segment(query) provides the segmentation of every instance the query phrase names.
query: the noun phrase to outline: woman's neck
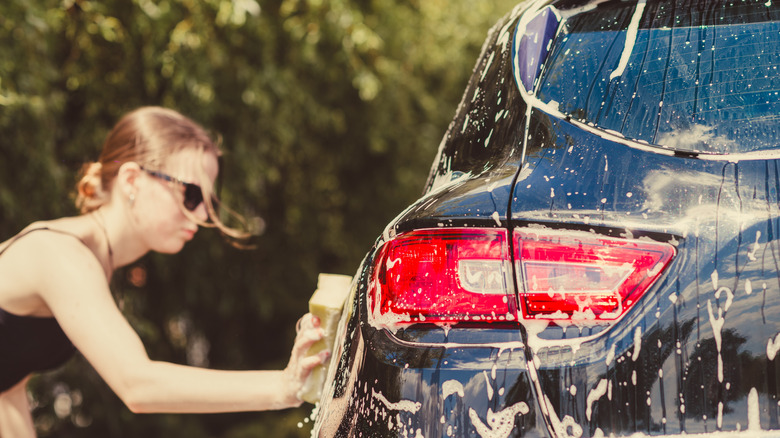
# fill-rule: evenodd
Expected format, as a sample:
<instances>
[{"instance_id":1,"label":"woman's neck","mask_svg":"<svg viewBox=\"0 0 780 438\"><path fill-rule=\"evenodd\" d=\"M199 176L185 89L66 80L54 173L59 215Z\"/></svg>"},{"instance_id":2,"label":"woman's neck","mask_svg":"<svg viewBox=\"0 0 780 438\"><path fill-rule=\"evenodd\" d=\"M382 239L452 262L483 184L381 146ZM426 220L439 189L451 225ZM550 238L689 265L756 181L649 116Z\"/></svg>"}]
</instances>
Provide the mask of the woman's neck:
<instances>
[{"instance_id":1,"label":"woman's neck","mask_svg":"<svg viewBox=\"0 0 780 438\"><path fill-rule=\"evenodd\" d=\"M98 226L98 231L103 234L106 241L106 250L110 259L114 269L128 265L134 262L147 253L149 249L141 238L135 234L135 229L129 219L126 211L109 203L97 209L94 213L97 217L98 221L105 225L102 229Z\"/></svg>"}]
</instances>

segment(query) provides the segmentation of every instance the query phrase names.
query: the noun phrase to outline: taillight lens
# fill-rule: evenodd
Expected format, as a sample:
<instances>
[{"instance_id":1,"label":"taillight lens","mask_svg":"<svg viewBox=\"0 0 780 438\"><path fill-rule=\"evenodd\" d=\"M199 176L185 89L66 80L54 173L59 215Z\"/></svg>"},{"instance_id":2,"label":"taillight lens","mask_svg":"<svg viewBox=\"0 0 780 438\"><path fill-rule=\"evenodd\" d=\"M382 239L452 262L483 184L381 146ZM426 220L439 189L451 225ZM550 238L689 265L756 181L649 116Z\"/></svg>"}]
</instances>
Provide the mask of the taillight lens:
<instances>
[{"instance_id":1,"label":"taillight lens","mask_svg":"<svg viewBox=\"0 0 780 438\"><path fill-rule=\"evenodd\" d=\"M515 269L520 290L517 297L514 292L508 233L505 229L483 228L442 228L417 230L401 234L384 244L374 260L370 294L373 321L382 325L391 325L426 322L441 323L515 321L519 318L558 321L613 321L621 317L658 279L675 254L673 245L645 240L606 238L591 233L542 229L517 229L513 234Z\"/></svg>"},{"instance_id":2,"label":"taillight lens","mask_svg":"<svg viewBox=\"0 0 780 438\"><path fill-rule=\"evenodd\" d=\"M604 238L586 233L573 233L569 231L536 230L522 229L514 232L516 269L521 290L519 296L524 319L575 320L615 320L627 311L650 287L658 278L675 253L674 247L666 243L638 240Z\"/></svg>"},{"instance_id":3,"label":"taillight lens","mask_svg":"<svg viewBox=\"0 0 780 438\"><path fill-rule=\"evenodd\" d=\"M466 321L494 322L516 319L517 308L511 276L507 231L502 229L464 228L418 230L399 235L394 239L386 242L375 260L372 287L372 312L375 319L394 323L411 322L439 322L452 323Z\"/></svg>"}]
</instances>

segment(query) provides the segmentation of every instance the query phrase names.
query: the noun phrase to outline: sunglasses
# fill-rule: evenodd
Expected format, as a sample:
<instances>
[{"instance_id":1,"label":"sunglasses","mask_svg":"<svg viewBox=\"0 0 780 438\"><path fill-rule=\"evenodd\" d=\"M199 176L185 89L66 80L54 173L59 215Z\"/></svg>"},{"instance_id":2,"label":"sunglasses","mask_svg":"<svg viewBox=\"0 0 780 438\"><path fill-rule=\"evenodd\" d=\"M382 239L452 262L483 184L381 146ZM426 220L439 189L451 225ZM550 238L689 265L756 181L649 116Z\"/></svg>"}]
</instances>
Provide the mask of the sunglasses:
<instances>
[{"instance_id":1,"label":"sunglasses","mask_svg":"<svg viewBox=\"0 0 780 438\"><path fill-rule=\"evenodd\" d=\"M141 169L150 175L168 182L172 182L181 185L185 188L184 193L184 207L189 211L194 211L203 201L203 193L200 186L192 183L188 183L176 178L161 172L151 170L141 167Z\"/></svg>"}]
</instances>

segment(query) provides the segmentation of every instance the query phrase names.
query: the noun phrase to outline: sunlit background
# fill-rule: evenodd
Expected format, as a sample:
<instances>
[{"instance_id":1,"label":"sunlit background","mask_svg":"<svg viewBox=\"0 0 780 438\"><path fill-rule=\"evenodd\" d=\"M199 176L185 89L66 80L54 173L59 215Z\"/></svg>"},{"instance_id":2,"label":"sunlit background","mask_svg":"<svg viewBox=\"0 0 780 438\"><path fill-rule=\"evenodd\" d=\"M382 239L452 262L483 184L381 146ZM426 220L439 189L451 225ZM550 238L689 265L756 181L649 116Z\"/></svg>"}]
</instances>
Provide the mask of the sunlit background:
<instances>
[{"instance_id":1,"label":"sunlit background","mask_svg":"<svg viewBox=\"0 0 780 438\"><path fill-rule=\"evenodd\" d=\"M224 202L248 217L262 230L254 250L236 250L210 229L204 231L177 256L152 255L115 274L113 289L119 306L141 336L152 359L224 369L273 369L285 367L294 334L294 322L306 309L319 272L352 274L388 221L419 196L440 141L460 99L482 43L494 21L511 10L517 0L72 0L3 0L0 9L0 242L33 221L77 213L72 201L78 170L83 162L97 159L105 135L122 114L141 105L161 105L180 110L222 138L221 196ZM39 437L309 437L313 405L279 412L208 415L135 415L129 412L80 355L60 371L41 375L33 381L34 416Z\"/></svg>"}]
</instances>

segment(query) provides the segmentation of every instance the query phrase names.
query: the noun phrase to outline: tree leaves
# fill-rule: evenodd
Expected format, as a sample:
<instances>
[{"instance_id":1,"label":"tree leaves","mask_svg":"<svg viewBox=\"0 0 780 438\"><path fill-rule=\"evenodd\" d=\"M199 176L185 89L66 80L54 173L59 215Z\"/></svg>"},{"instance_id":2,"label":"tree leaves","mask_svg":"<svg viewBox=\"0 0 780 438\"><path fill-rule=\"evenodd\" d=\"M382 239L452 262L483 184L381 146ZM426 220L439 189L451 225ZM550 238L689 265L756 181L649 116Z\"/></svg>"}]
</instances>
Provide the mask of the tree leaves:
<instances>
[{"instance_id":1,"label":"tree leaves","mask_svg":"<svg viewBox=\"0 0 780 438\"><path fill-rule=\"evenodd\" d=\"M63 0L10 0L0 3L0 238L8 238L33 220L76 214L71 195L81 163L96 159L106 133L122 114L141 105L163 105L181 111L223 138L222 199L228 205L265 224L254 251L236 250L206 229L178 256L151 255L117 275L114 288L120 306L140 334L152 358L185 363L189 360L224 368L277 368L285 365L292 342L294 321L305 311L319 272L352 274L388 221L419 196L439 142L455 110L488 29L498 17L509 11L515 1L476 2L459 0ZM239 436L245 431L263 429L259 422L286 417L284 424L298 424L306 410L251 415L131 416L83 361L74 361L63 371L41 377L35 382L39 436ZM80 392L70 414L57 416L54 410L53 387ZM292 427L288 436L306 436L309 432Z\"/></svg>"}]
</instances>

